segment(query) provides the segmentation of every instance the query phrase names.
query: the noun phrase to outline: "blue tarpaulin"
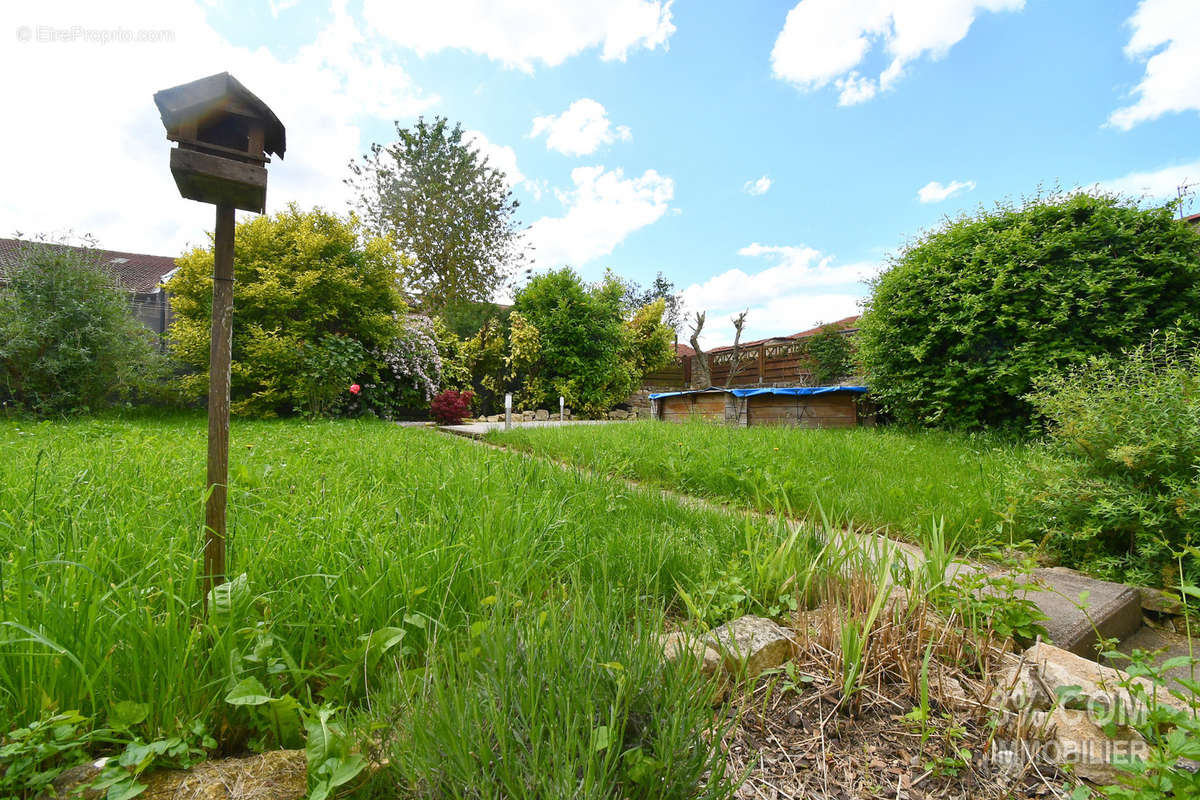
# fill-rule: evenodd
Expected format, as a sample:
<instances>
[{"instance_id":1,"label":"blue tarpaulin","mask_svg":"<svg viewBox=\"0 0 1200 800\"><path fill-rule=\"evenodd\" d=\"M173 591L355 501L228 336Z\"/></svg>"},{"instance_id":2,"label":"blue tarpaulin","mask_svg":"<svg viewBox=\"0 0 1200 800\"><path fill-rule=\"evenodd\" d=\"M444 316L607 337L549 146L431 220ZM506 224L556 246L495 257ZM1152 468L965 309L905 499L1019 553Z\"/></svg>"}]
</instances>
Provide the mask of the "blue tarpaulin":
<instances>
[{"instance_id":1,"label":"blue tarpaulin","mask_svg":"<svg viewBox=\"0 0 1200 800\"><path fill-rule=\"evenodd\" d=\"M749 397L763 395L774 395L805 396L827 394L841 392L864 393L868 390L866 386L827 386L825 387L779 387L728 389L716 387L700 390L688 390L650 394L648 399L655 400L670 397L687 395L715 391L720 391L730 393L738 397Z\"/></svg>"}]
</instances>

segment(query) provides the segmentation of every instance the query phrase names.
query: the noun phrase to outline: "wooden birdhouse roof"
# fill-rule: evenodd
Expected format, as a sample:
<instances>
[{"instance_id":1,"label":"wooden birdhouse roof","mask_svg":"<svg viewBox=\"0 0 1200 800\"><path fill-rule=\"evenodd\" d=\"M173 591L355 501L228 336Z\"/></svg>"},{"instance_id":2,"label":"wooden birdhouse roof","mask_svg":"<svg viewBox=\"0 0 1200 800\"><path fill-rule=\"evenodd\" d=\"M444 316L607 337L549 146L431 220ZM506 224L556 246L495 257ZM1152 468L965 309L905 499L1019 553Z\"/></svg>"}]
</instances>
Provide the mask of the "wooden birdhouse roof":
<instances>
[{"instance_id":1,"label":"wooden birdhouse roof","mask_svg":"<svg viewBox=\"0 0 1200 800\"><path fill-rule=\"evenodd\" d=\"M169 131L177 129L185 122L194 120L201 121L220 112L250 113L263 121L265 126L263 150L267 153L283 158L286 147L285 128L270 108L226 71L184 84L156 92L154 98L164 125Z\"/></svg>"}]
</instances>

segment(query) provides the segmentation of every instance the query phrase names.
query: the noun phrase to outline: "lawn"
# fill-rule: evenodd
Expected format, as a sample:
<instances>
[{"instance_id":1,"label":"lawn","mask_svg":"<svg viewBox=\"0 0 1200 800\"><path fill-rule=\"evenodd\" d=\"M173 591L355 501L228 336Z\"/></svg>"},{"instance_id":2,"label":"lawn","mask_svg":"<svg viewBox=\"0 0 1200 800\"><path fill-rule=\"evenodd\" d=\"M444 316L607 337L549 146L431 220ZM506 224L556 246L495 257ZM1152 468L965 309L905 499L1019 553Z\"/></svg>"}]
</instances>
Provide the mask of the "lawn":
<instances>
[{"instance_id":1,"label":"lawn","mask_svg":"<svg viewBox=\"0 0 1200 800\"><path fill-rule=\"evenodd\" d=\"M302 744L301 717L311 720L321 706L337 709L335 718L391 746L388 791L440 790L455 796L506 785L513 796L610 796L654 796L666 784L680 797L702 794L697 779L714 758L693 671L663 667L655 639L667 616L683 614L679 589L696 596L734 561L749 539L773 545L784 534L766 523L695 509L648 492L439 434L372 421L234 421L231 446L230 583L206 620L199 605L205 430L202 416L186 415L35 423L0 422L0 721L0 734L66 710L79 711L78 746L44 767L173 735L210 754Z\"/></svg>"},{"instance_id":2,"label":"lawn","mask_svg":"<svg viewBox=\"0 0 1200 800\"><path fill-rule=\"evenodd\" d=\"M848 520L861 527L886 530L893 536L914 539L936 519L944 520L946 532L968 546L1006 533L1000 526L1007 503L1003 487L1008 477L1021 467L1026 447L997 437L925 431L911 432L891 428L807 429L776 427L735 428L698 422L681 424L640 423L596 426L525 427L489 434L490 441L599 471L715 500L761 509L813 516L821 509L832 519Z\"/></svg>"}]
</instances>

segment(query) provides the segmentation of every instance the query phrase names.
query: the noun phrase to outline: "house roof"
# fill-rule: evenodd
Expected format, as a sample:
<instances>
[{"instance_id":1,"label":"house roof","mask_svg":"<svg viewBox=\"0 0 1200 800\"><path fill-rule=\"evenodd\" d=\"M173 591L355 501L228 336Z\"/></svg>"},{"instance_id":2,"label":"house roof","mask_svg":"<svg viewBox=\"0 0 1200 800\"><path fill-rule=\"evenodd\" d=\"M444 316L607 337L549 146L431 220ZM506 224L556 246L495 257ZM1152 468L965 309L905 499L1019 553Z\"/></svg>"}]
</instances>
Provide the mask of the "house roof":
<instances>
[{"instance_id":1,"label":"house roof","mask_svg":"<svg viewBox=\"0 0 1200 800\"><path fill-rule=\"evenodd\" d=\"M58 250L76 251L91 263L104 268L117 278L123 289L139 293L151 293L157 290L164 276L176 268L175 258L168 256L160 256L47 243L16 239L0 239L0 274L7 272L9 268L17 263L22 248L33 246L49 247Z\"/></svg>"},{"instance_id":2,"label":"house roof","mask_svg":"<svg viewBox=\"0 0 1200 800\"><path fill-rule=\"evenodd\" d=\"M695 355L695 350L686 344L676 343L674 344L676 357L690 357Z\"/></svg>"},{"instance_id":3,"label":"house roof","mask_svg":"<svg viewBox=\"0 0 1200 800\"><path fill-rule=\"evenodd\" d=\"M773 337L740 343L740 348L755 347L761 344L806 338L815 334L828 325L832 325L845 330L855 330L860 316L855 315L786 336ZM732 344L707 350L708 354L732 350Z\"/></svg>"},{"instance_id":4,"label":"house roof","mask_svg":"<svg viewBox=\"0 0 1200 800\"><path fill-rule=\"evenodd\" d=\"M1200 226L1200 212L1195 214L1189 215L1182 218L1182 221L1195 225Z\"/></svg>"}]
</instances>

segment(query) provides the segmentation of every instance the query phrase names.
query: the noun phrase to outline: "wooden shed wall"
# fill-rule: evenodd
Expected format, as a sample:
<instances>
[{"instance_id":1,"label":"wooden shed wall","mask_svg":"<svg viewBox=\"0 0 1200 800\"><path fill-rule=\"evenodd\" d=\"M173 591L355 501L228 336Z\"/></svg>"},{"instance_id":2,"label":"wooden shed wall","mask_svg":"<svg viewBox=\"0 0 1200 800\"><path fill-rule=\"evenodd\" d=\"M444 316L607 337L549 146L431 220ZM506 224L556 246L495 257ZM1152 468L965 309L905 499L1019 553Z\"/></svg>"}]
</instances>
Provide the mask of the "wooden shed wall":
<instances>
[{"instance_id":1,"label":"wooden shed wall","mask_svg":"<svg viewBox=\"0 0 1200 800\"><path fill-rule=\"evenodd\" d=\"M873 418L863 418L856 394L841 392L815 396L763 395L741 398L725 393L713 392L664 398L658 401L660 419L672 422L695 420L732 423L742 425L784 425L816 428L853 427L860 424L873 424Z\"/></svg>"},{"instance_id":2,"label":"wooden shed wall","mask_svg":"<svg viewBox=\"0 0 1200 800\"><path fill-rule=\"evenodd\" d=\"M694 419L715 422L724 422L726 417L726 403L728 395L714 392L709 394L684 395L665 398L659 401L661 409L660 418L666 421L679 422Z\"/></svg>"},{"instance_id":3,"label":"wooden shed wall","mask_svg":"<svg viewBox=\"0 0 1200 800\"><path fill-rule=\"evenodd\" d=\"M854 395L846 391L824 395L797 396L779 395L760 395L747 398L747 425L790 425L819 428L840 427L853 427L857 425L857 407Z\"/></svg>"}]
</instances>

